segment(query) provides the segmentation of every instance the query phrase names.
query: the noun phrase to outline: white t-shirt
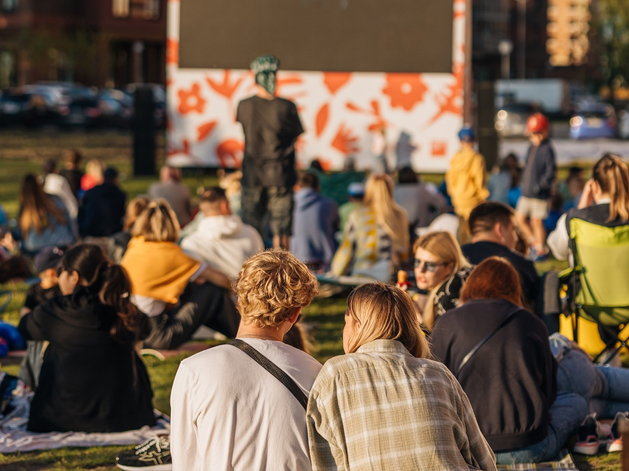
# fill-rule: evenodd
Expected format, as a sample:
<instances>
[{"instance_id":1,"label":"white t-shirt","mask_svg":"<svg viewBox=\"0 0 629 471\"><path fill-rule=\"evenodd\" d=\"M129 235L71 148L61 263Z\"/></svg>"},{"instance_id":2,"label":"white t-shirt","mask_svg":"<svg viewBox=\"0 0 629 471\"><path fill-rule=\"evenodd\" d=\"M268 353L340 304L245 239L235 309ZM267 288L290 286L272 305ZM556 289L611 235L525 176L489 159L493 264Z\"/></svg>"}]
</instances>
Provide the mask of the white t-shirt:
<instances>
[{"instance_id":1,"label":"white t-shirt","mask_svg":"<svg viewBox=\"0 0 629 471\"><path fill-rule=\"evenodd\" d=\"M242 351L231 345L222 345L197 354L181 362L173 386L171 396L171 452L173 460L173 471L284 471L310 471L305 410L289 390L261 366ZM320 363L307 354L281 342L257 339L243 339L286 373L308 394L321 367Z\"/></svg>"}]
</instances>

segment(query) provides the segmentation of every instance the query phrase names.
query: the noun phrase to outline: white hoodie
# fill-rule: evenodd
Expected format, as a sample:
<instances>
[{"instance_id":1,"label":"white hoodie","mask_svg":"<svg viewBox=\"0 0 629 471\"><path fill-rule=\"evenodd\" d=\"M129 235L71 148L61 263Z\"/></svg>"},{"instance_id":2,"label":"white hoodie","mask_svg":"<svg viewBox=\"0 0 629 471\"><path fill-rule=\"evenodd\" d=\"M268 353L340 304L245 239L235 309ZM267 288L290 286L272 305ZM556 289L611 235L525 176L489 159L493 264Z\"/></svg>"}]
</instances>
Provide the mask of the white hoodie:
<instances>
[{"instance_id":1,"label":"white hoodie","mask_svg":"<svg viewBox=\"0 0 629 471\"><path fill-rule=\"evenodd\" d=\"M263 240L255 228L249 225L244 224L239 216L235 215L227 216L211 216L203 218L197 230L182 240L181 246L185 251L204 262L210 267L217 269L232 279L236 279L245 261L250 257L264 250Z\"/></svg>"}]
</instances>

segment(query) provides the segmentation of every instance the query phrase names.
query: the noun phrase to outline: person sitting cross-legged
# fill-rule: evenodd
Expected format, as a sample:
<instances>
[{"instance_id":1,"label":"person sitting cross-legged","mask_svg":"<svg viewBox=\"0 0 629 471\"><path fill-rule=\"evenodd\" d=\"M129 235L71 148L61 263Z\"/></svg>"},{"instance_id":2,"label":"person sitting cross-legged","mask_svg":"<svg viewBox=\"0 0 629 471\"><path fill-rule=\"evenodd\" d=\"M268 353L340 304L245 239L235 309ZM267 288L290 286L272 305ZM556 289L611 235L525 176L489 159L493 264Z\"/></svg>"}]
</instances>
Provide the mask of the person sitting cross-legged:
<instances>
[{"instance_id":1,"label":"person sitting cross-legged","mask_svg":"<svg viewBox=\"0 0 629 471\"><path fill-rule=\"evenodd\" d=\"M144 348L163 349L175 349L190 338L202 324L232 338L236 334L239 317L229 293L231 281L226 275L188 256L175 242L179 237L179 226L176 216L166 201L161 199L150 203L138 218L131 229L132 238L121 262L128 272L133 285L132 302L149 317L152 332L144 341Z\"/></svg>"},{"instance_id":2,"label":"person sitting cross-legged","mask_svg":"<svg viewBox=\"0 0 629 471\"><path fill-rule=\"evenodd\" d=\"M210 187L200 197L199 209L203 213L204 217L199 224L197 230L182 240L181 247L195 257L200 259L209 266L224 273L231 279L235 281L244 262L250 257L264 250L264 245L260 234L251 226L243 223L239 216L232 214L230 206L224 190L218 187Z\"/></svg>"},{"instance_id":3,"label":"person sitting cross-legged","mask_svg":"<svg viewBox=\"0 0 629 471\"><path fill-rule=\"evenodd\" d=\"M305 401L321 365L309 355L282 342L284 336L297 320L303 307L308 306L318 291L317 281L305 265L288 252L275 250L259 253L244 263L236 284L241 320L237 338L239 345L221 345L197 354L181 362L173 385L171 397L171 450L173 471L213 470L282 471L310 471L306 422ZM292 391L246 353L249 348L272 363L292 386Z\"/></svg>"},{"instance_id":4,"label":"person sitting cross-legged","mask_svg":"<svg viewBox=\"0 0 629 471\"><path fill-rule=\"evenodd\" d=\"M552 460L578 428L588 412L588 401L576 393L557 390L557 363L551 352L546 326L539 318L522 307L520 282L517 272L505 258L491 257L478 265L470 274L464 286L459 300L462 305L446 313L438 319L432 332L433 355L442 361L456 377L469 398L483 434L496 454L496 463L508 465Z\"/></svg>"},{"instance_id":5,"label":"person sitting cross-legged","mask_svg":"<svg viewBox=\"0 0 629 471\"><path fill-rule=\"evenodd\" d=\"M385 470L408 471L421 469L428 471L481 469L487 471L496 470L493 453L482 435L467 396L453 375L440 363L428 359L430 352L411 301L407 294L397 287L380 283L367 283L356 288L348 298L342 346L347 354L328 360L316 380L309 398L307 414L308 436L313 470L351 470L356 471Z\"/></svg>"}]
</instances>

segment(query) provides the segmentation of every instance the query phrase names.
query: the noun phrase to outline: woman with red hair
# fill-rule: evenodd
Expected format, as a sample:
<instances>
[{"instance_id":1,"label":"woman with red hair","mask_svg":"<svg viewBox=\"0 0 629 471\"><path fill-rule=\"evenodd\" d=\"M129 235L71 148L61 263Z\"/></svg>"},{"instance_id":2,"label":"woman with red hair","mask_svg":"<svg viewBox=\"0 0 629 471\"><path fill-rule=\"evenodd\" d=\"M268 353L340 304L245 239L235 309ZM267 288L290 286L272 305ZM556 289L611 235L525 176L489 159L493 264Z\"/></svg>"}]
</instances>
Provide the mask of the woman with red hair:
<instances>
[{"instance_id":1,"label":"woman with red hair","mask_svg":"<svg viewBox=\"0 0 629 471\"><path fill-rule=\"evenodd\" d=\"M588 412L588 401L576 393L557 391L557 365L550 348L547 329L541 319L521 307L521 290L518 274L505 258L491 257L480 264L471 272L461 292L460 307L447 312L438 319L432 332L433 354L444 362L457 378L470 400L482 432L495 453L498 464L547 461L554 458L570 436L575 433Z\"/></svg>"}]
</instances>

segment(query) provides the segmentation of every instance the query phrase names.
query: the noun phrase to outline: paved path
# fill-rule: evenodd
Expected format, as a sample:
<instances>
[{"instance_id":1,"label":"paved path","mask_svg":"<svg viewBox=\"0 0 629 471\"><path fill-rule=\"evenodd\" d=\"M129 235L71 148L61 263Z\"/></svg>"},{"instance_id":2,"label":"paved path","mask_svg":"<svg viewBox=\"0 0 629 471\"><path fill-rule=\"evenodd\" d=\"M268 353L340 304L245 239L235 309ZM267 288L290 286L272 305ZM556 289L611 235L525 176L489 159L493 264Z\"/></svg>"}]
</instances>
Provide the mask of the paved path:
<instances>
[{"instance_id":1,"label":"paved path","mask_svg":"<svg viewBox=\"0 0 629 471\"><path fill-rule=\"evenodd\" d=\"M605 152L610 152L625 158L629 158L629 141L617 139L598 139L577 141L569 139L552 139L557 153L557 163L564 166L576 162L582 162L595 163ZM505 139L499 142L499 156L503 157L512 152L516 154L522 163L524 161L529 144L527 140L509 140Z\"/></svg>"}]
</instances>

